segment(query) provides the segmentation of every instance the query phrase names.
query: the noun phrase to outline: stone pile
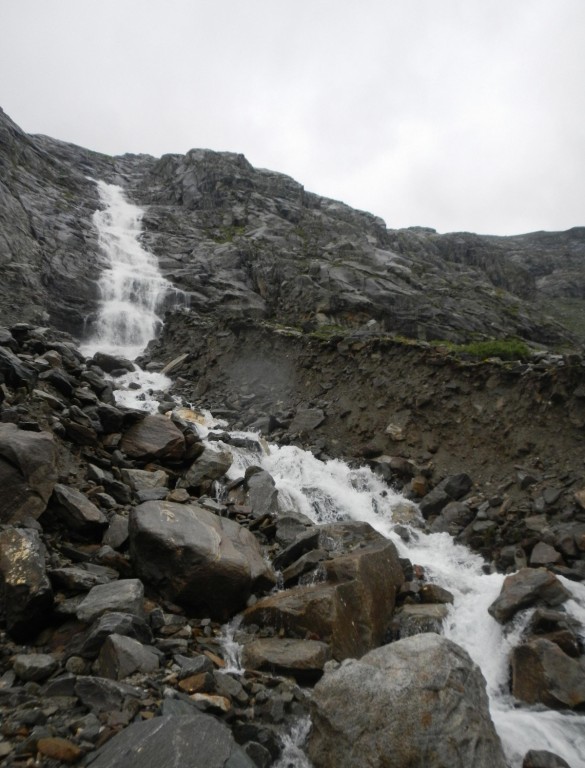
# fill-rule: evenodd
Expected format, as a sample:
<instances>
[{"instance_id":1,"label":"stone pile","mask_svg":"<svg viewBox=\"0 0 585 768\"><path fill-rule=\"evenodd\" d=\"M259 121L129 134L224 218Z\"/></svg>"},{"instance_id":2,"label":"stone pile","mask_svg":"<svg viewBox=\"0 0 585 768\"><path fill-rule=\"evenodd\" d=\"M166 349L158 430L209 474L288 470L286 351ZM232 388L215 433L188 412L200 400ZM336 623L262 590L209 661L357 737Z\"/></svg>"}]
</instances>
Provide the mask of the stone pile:
<instances>
[{"instance_id":1,"label":"stone pile","mask_svg":"<svg viewBox=\"0 0 585 768\"><path fill-rule=\"evenodd\" d=\"M367 734L354 750L344 747L336 728L351 734L352 724L332 727L346 703L356 716L355 692L368 690L384 715L398 694L387 686L391 670L410 666L408 678L400 682L406 702L425 713L408 749L396 746L397 766L408 765L413 754L431 768L460 755L461 764L504 765L487 709L483 680L463 651L439 636L452 597L446 590L425 582L421 568L399 557L394 546L365 523L345 522L316 525L299 513L281 509L273 478L259 467L250 466L243 477L228 479L232 443L261 451L260 444L218 432L204 443L186 413L149 414L116 406L110 379L127 368L126 361L85 360L67 336L24 324L1 331L0 358L0 483L0 558L1 600L0 633L0 757L6 765L158 766L178 760L186 766L270 766L279 758L285 725L309 713L309 686L316 685L311 710L315 728L309 747L316 767L355 765L366 752L374 765L388 745ZM573 530L575 556L547 568L529 566L510 578L491 611L497 621L507 621L525 605L539 605L523 643L514 650L512 689L517 698L554 707L580 707L585 700L580 632L561 612L566 593L551 571L563 567L578 573L580 539ZM422 516L409 504L403 511L405 526L470 526L478 513L470 476L460 473L440 479L421 499ZM418 468L404 459L376 457L378 465L416 480ZM474 701L473 754L465 752L457 717L467 719ZM231 630L242 647L243 670L229 656L225 623L239 615ZM295 416L297 430L315 433L322 417L304 410ZM464 688L445 682L463 676L468 682ZM428 683L429 666L438 678Z\"/></svg>"}]
</instances>

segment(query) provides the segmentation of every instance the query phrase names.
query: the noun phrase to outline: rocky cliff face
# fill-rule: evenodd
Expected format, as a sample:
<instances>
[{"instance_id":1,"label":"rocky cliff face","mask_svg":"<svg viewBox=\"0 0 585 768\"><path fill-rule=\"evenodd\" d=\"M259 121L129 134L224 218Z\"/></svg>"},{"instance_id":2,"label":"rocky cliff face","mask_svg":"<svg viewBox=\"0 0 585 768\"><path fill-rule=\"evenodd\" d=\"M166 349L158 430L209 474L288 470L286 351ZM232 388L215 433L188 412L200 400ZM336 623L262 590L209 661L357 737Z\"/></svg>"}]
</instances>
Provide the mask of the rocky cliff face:
<instances>
[{"instance_id":1,"label":"rocky cliff face","mask_svg":"<svg viewBox=\"0 0 585 768\"><path fill-rule=\"evenodd\" d=\"M134 202L147 206L144 241L159 257L164 275L191 295L191 312L220 317L263 319L302 328L329 326L380 331L421 339L461 342L474 338L520 337L541 346L579 346L585 338L583 318L585 227L562 233L536 233L514 237L493 237L461 233L441 235L427 228L387 229L382 219L306 191L301 184L284 175L252 167L242 155L199 150L158 159L142 155L109 157L45 137L25 135L4 113L0 113L1 221L0 261L4 275L0 292L0 311L4 322L23 320L45 321L81 337L96 308L96 280L103 265L90 217L99 204L92 177L123 185Z\"/></svg>"}]
</instances>

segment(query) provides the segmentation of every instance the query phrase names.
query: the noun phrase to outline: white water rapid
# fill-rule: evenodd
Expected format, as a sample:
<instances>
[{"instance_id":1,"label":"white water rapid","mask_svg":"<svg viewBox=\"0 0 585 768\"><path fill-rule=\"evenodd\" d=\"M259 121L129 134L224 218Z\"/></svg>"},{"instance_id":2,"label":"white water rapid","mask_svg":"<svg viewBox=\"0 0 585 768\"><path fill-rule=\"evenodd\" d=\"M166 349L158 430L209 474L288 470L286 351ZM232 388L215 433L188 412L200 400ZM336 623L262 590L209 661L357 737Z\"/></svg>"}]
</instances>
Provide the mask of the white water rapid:
<instances>
[{"instance_id":1,"label":"white water rapid","mask_svg":"<svg viewBox=\"0 0 585 768\"><path fill-rule=\"evenodd\" d=\"M160 272L156 257L140 245L141 223L144 212L141 208L128 202L121 187L97 181L100 199L104 207L94 213L93 222L97 230L100 248L109 261L98 282L101 300L93 335L80 349L89 358L98 351L133 361L157 334L162 326L162 321L158 314L166 297L173 292L176 299L179 294ZM159 373L142 371L137 365L135 370L117 379L116 400L121 404L145 410L153 410L157 407L148 398L147 392L166 390L172 381Z\"/></svg>"},{"instance_id":2,"label":"white water rapid","mask_svg":"<svg viewBox=\"0 0 585 768\"><path fill-rule=\"evenodd\" d=\"M585 720L582 715L522 705L510 695L508 680L508 656L534 609L522 612L509 628L502 627L489 615L487 608L500 592L504 575L484 573L484 560L457 543L447 534L427 534L412 528L406 543L396 532L393 518L395 511L409 503L393 492L367 468L352 469L342 461L334 460L323 463L307 452L295 447L271 446L269 454L255 453L252 462L261 465L274 477L283 509L293 507L318 523L346 519L365 521L395 543L401 555L424 567L428 579L450 590L454 596L454 603L444 627L444 634L466 649L482 670L487 683L491 713L511 766L519 768L528 749L548 750L561 756L574 768L585 765ZM585 616L585 586L562 579L574 598L565 605L566 610L583 623ZM241 451L231 448L236 458L229 477L240 476L252 459ZM297 768L308 765L304 757L288 764Z\"/></svg>"}]
</instances>

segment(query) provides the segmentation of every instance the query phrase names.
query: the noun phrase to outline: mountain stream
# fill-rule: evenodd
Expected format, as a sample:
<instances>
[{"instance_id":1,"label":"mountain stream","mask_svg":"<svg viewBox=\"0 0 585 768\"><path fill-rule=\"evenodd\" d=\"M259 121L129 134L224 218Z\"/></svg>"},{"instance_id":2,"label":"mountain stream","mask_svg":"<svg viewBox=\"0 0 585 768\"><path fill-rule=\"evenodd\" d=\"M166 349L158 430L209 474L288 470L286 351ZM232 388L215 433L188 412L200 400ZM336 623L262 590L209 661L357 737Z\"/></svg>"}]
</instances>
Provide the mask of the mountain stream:
<instances>
[{"instance_id":1,"label":"mountain stream","mask_svg":"<svg viewBox=\"0 0 585 768\"><path fill-rule=\"evenodd\" d=\"M545 749L560 755L574 768L585 764L585 721L582 715L520 704L509 693L508 657L534 609L523 610L509 626L502 627L486 611L500 591L505 576L487 572L483 560L445 534L427 534L413 526L405 537L403 525L400 536L393 519L395 510L410 504L365 467L353 469L340 460L323 462L299 448L271 446L251 453L228 446L235 456L229 477L240 477L249 464L259 464L274 477L283 509L293 507L318 523L349 519L364 521L395 543L401 555L424 567L427 578L451 591L455 599L444 625L444 634L464 648L481 668L486 680L492 716L512 767L518 768L528 749ZM155 257L140 246L142 209L127 202L120 187L97 182L104 208L93 216L100 244L110 263L100 281L102 304L94 335L81 349L88 357L99 350L134 360L160 328L161 320L157 313L174 287L160 275ZM172 382L160 374L137 370L115 380L119 404L155 411L159 403L148 395L154 390L165 390ZM302 768L310 765L298 745L309 731L306 723L296 723L285 739L285 750L279 766ZM574 597L564 607L585 627L585 586L561 579ZM237 669L237 648L233 638L236 623L228 631L234 673Z\"/></svg>"}]
</instances>

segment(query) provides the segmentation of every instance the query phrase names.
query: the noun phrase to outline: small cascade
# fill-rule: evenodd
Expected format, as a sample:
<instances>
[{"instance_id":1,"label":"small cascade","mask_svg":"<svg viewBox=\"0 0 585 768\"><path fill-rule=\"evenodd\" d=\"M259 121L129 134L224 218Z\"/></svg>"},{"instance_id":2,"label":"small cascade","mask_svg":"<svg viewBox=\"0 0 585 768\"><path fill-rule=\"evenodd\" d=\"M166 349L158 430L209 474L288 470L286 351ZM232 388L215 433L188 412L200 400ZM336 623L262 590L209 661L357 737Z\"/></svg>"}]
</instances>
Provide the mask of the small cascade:
<instances>
[{"instance_id":1,"label":"small cascade","mask_svg":"<svg viewBox=\"0 0 585 768\"><path fill-rule=\"evenodd\" d=\"M238 615L222 627L222 633L219 639L222 650L222 655L227 665L223 668L222 672L231 674L242 675L245 671L242 666L241 655L242 657L243 646L235 639L235 635L239 629L242 621L242 616Z\"/></svg>"}]
</instances>

